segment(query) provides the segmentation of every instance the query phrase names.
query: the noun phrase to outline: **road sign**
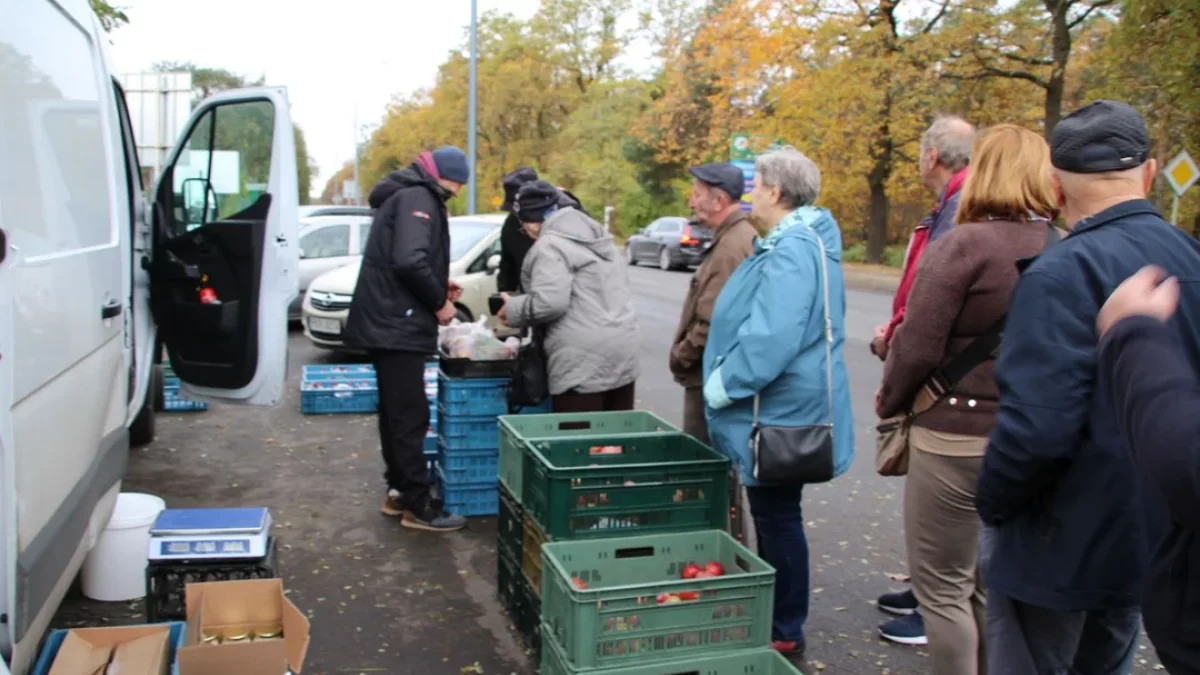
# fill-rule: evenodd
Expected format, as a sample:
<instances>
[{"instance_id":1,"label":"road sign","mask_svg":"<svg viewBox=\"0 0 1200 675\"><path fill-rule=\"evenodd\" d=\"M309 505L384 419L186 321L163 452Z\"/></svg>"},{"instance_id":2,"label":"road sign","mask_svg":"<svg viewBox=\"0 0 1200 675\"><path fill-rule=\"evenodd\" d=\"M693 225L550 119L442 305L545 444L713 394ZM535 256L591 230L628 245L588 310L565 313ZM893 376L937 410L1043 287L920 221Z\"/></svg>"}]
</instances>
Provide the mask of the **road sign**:
<instances>
[{"instance_id":1,"label":"road sign","mask_svg":"<svg viewBox=\"0 0 1200 675\"><path fill-rule=\"evenodd\" d=\"M750 211L751 205L750 193L752 189L755 170L755 161L761 153L755 150L754 137L747 133L733 133L730 139L730 161L736 167L742 170L745 182L744 191L741 201L741 207L743 211ZM781 139L776 139L762 152L770 152L787 146ZM757 137L761 143L762 137Z\"/></svg>"},{"instance_id":2,"label":"road sign","mask_svg":"<svg viewBox=\"0 0 1200 675\"><path fill-rule=\"evenodd\" d=\"M1177 196L1181 196L1200 179L1200 170L1185 149L1168 164L1165 173L1165 177Z\"/></svg>"},{"instance_id":3,"label":"road sign","mask_svg":"<svg viewBox=\"0 0 1200 675\"><path fill-rule=\"evenodd\" d=\"M750 144L750 135L743 133L736 133L731 135L730 148L730 159L735 160L752 161L755 156Z\"/></svg>"}]
</instances>

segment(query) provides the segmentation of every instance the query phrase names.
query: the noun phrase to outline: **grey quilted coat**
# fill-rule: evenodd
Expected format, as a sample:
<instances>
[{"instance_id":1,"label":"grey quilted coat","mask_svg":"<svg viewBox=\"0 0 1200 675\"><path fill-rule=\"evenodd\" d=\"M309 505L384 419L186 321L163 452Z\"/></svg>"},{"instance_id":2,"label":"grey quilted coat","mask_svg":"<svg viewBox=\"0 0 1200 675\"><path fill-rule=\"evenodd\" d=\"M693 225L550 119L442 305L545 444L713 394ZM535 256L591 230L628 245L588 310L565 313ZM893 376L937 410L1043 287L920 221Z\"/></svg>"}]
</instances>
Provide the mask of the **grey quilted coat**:
<instances>
[{"instance_id":1,"label":"grey quilted coat","mask_svg":"<svg viewBox=\"0 0 1200 675\"><path fill-rule=\"evenodd\" d=\"M628 286L627 272L612 238L599 223L574 208L560 208L546 220L522 267L522 286L528 293L511 297L507 305L508 323L514 327L543 326L551 394L604 392L633 383L640 374L638 354L640 337L637 319Z\"/></svg>"}]
</instances>

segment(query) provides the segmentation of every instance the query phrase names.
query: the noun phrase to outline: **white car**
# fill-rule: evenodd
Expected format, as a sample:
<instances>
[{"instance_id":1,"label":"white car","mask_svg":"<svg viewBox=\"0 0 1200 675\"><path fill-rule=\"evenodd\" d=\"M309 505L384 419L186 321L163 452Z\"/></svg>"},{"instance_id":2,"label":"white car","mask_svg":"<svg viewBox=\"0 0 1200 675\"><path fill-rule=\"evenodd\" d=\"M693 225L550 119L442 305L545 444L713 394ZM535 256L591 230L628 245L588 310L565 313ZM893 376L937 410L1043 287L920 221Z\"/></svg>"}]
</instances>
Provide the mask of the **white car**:
<instances>
[{"instance_id":1,"label":"white car","mask_svg":"<svg viewBox=\"0 0 1200 675\"><path fill-rule=\"evenodd\" d=\"M469 321L489 313L488 298L497 292L496 276L500 261L500 233L506 214L450 217L450 278L461 284L464 290L458 305L460 320ZM317 278L309 286L302 303L304 334L317 346L329 349L344 349L343 331L359 273L360 262L342 267Z\"/></svg>"},{"instance_id":2,"label":"white car","mask_svg":"<svg viewBox=\"0 0 1200 675\"><path fill-rule=\"evenodd\" d=\"M304 293L314 279L330 271L359 261L366 244L372 221L369 207L302 207L299 229L299 294L289 307L289 321L301 320L301 306ZM305 215L306 211L313 215Z\"/></svg>"},{"instance_id":3,"label":"white car","mask_svg":"<svg viewBox=\"0 0 1200 675\"><path fill-rule=\"evenodd\" d=\"M294 132L286 90L269 87L224 92L199 103L165 162L156 188L144 196L133 123L107 53L108 40L86 0L0 0L0 255L0 530L0 654L14 675L26 675L45 630L113 511L133 446L153 439L156 395L162 388L162 369L157 365L164 347L188 397L274 406L283 398L287 363L287 308L297 292L297 174Z\"/></svg>"}]
</instances>

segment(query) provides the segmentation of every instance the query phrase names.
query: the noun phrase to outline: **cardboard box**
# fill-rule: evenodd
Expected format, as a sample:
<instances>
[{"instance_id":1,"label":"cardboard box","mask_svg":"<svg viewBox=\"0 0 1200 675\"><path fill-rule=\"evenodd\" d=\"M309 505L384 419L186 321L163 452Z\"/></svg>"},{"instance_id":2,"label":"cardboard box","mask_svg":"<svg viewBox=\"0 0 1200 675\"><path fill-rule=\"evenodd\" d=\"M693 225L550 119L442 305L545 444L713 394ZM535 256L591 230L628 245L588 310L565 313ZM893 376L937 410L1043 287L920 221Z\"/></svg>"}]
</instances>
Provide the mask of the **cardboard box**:
<instances>
[{"instance_id":1,"label":"cardboard box","mask_svg":"<svg viewBox=\"0 0 1200 675\"><path fill-rule=\"evenodd\" d=\"M308 619L284 594L281 579L214 582L186 585L185 596L188 628L184 647L178 653L179 675L282 675L290 669L293 673L301 673L310 638L310 625ZM202 640L205 635L213 633L238 632L265 626L283 626L283 639L207 644Z\"/></svg>"},{"instance_id":2,"label":"cardboard box","mask_svg":"<svg viewBox=\"0 0 1200 675\"><path fill-rule=\"evenodd\" d=\"M70 630L60 645L48 675L103 675L110 669L123 675L165 675L169 664L169 646L170 628L165 625L144 625L138 626L103 628L87 628Z\"/></svg>"}]
</instances>

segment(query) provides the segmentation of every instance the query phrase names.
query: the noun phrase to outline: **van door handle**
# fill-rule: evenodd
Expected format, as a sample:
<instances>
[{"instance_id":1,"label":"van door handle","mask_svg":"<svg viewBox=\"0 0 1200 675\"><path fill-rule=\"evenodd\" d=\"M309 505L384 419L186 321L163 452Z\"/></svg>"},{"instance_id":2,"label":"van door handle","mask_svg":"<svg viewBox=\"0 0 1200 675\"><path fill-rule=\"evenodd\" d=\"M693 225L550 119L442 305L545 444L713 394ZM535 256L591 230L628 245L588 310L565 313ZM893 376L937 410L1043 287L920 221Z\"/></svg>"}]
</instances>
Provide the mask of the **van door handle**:
<instances>
[{"instance_id":1,"label":"van door handle","mask_svg":"<svg viewBox=\"0 0 1200 675\"><path fill-rule=\"evenodd\" d=\"M108 320L121 316L123 307L120 302L116 300L113 300L101 307L101 314L102 320Z\"/></svg>"}]
</instances>

